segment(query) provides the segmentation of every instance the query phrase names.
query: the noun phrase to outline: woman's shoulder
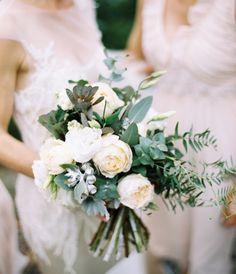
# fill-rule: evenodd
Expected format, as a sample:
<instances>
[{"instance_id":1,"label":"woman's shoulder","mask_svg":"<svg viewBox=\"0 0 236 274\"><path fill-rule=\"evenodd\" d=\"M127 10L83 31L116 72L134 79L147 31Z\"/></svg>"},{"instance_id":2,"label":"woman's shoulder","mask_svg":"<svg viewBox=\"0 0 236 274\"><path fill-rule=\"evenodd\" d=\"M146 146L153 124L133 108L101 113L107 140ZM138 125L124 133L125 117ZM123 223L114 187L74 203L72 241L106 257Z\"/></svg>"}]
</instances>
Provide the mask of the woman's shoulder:
<instances>
[{"instance_id":1,"label":"woman's shoulder","mask_svg":"<svg viewBox=\"0 0 236 274\"><path fill-rule=\"evenodd\" d=\"M21 21L19 17L19 12L16 10L9 10L0 15L0 39L4 39L19 40L20 30Z\"/></svg>"}]
</instances>

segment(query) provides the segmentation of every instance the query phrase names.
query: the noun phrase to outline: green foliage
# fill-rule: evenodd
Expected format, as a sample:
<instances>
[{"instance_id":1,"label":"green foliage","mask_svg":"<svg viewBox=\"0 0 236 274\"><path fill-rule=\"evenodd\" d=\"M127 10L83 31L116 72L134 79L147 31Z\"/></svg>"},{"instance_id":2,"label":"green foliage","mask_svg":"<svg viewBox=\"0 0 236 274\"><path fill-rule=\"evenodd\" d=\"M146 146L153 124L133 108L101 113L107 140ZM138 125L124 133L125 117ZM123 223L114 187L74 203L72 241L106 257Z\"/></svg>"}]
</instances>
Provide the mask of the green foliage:
<instances>
[{"instance_id":1,"label":"green foliage","mask_svg":"<svg viewBox=\"0 0 236 274\"><path fill-rule=\"evenodd\" d=\"M96 199L91 197L88 197L87 199L83 201L82 205L81 205L84 210L88 216L99 216L104 217L108 219L109 218L109 214L105 205L105 202L101 200Z\"/></svg>"},{"instance_id":2,"label":"green foliage","mask_svg":"<svg viewBox=\"0 0 236 274\"><path fill-rule=\"evenodd\" d=\"M152 96L149 96L142 99L137 103L129 110L128 117L131 122L139 123L142 122L146 115L150 109L152 104Z\"/></svg>"},{"instance_id":3,"label":"green foliage","mask_svg":"<svg viewBox=\"0 0 236 274\"><path fill-rule=\"evenodd\" d=\"M65 120L66 114L63 110L59 108L57 111L52 111L47 114L43 115L40 116L38 122L43 126L56 138L59 139L64 139L67 129L67 121Z\"/></svg>"},{"instance_id":4,"label":"green foliage","mask_svg":"<svg viewBox=\"0 0 236 274\"><path fill-rule=\"evenodd\" d=\"M210 130L208 129L205 131L201 133L194 134L192 130L192 129L188 132L184 133L183 137L182 138L183 144L186 151L187 152L190 146L195 152L197 152L201 151L204 147L207 147L212 146L215 150L217 147L216 142L216 138L212 135L211 134Z\"/></svg>"},{"instance_id":5,"label":"green foliage","mask_svg":"<svg viewBox=\"0 0 236 274\"><path fill-rule=\"evenodd\" d=\"M66 174L60 174L56 176L54 180L55 184L59 187L67 191L70 191L71 189L66 183L68 179L65 175Z\"/></svg>"},{"instance_id":6,"label":"green foliage","mask_svg":"<svg viewBox=\"0 0 236 274\"><path fill-rule=\"evenodd\" d=\"M105 125L110 126L111 126L118 121L119 121L119 118L120 110L119 110L115 112L111 115L105 119Z\"/></svg>"},{"instance_id":7,"label":"green foliage","mask_svg":"<svg viewBox=\"0 0 236 274\"><path fill-rule=\"evenodd\" d=\"M132 123L127 129L120 137L120 139L131 146L133 146L137 144L138 144L139 138L139 136L137 124L133 123Z\"/></svg>"},{"instance_id":8,"label":"green foliage","mask_svg":"<svg viewBox=\"0 0 236 274\"><path fill-rule=\"evenodd\" d=\"M117 178L110 179L102 178L97 178L96 184L97 190L97 192L95 196L96 198L101 200L108 201L115 200L119 198L119 195L117 189Z\"/></svg>"},{"instance_id":9,"label":"green foliage","mask_svg":"<svg viewBox=\"0 0 236 274\"><path fill-rule=\"evenodd\" d=\"M125 104L129 103L130 102L135 98L137 93L136 92L133 88L134 87L128 86L127 86L123 88L113 88L116 93L121 100L125 102Z\"/></svg>"},{"instance_id":10,"label":"green foliage","mask_svg":"<svg viewBox=\"0 0 236 274\"><path fill-rule=\"evenodd\" d=\"M119 57L115 58L115 57L110 56L107 50L104 50L104 53L106 57L104 61L104 63L107 67L110 72L110 73L109 77L105 77L102 75L99 76L99 81L104 82L110 85L111 85L112 82L119 82L123 80L124 79L123 75L126 70L127 69L120 69L116 66L117 60L118 62Z\"/></svg>"},{"instance_id":11,"label":"green foliage","mask_svg":"<svg viewBox=\"0 0 236 274\"><path fill-rule=\"evenodd\" d=\"M51 194L54 200L55 199L57 198L58 188L57 184L53 181L55 180L51 180L51 181L49 185L49 189L50 187Z\"/></svg>"}]
</instances>

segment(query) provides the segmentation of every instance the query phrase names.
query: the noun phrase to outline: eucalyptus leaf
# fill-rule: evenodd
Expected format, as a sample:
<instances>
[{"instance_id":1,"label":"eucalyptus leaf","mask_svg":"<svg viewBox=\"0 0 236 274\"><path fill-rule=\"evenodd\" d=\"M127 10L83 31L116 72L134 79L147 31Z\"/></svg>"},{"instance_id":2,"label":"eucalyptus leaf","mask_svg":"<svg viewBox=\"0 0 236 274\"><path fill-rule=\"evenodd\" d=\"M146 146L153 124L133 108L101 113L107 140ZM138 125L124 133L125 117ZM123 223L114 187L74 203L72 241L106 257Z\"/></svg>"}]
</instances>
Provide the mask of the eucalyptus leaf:
<instances>
[{"instance_id":1,"label":"eucalyptus leaf","mask_svg":"<svg viewBox=\"0 0 236 274\"><path fill-rule=\"evenodd\" d=\"M105 124L107 125L111 125L118 120L119 120L119 118L120 110L117 111L105 119Z\"/></svg>"},{"instance_id":2,"label":"eucalyptus leaf","mask_svg":"<svg viewBox=\"0 0 236 274\"><path fill-rule=\"evenodd\" d=\"M71 191L72 190L66 183L68 179L65 175L66 174L59 174L61 175L57 175L54 179L54 183L55 182L57 186L67 191Z\"/></svg>"},{"instance_id":3,"label":"eucalyptus leaf","mask_svg":"<svg viewBox=\"0 0 236 274\"><path fill-rule=\"evenodd\" d=\"M116 199L120 198L117 190L117 180L115 179L107 179L97 178L96 184L97 190L95 197L101 200L108 201Z\"/></svg>"},{"instance_id":4,"label":"eucalyptus leaf","mask_svg":"<svg viewBox=\"0 0 236 274\"><path fill-rule=\"evenodd\" d=\"M127 129L120 137L120 139L131 146L135 146L134 145L138 144L139 140L139 136L138 129L137 125L134 123L132 123Z\"/></svg>"},{"instance_id":5,"label":"eucalyptus leaf","mask_svg":"<svg viewBox=\"0 0 236 274\"><path fill-rule=\"evenodd\" d=\"M109 70L112 70L114 68L115 64L117 61L117 60L111 57L107 57L104 61L105 64Z\"/></svg>"},{"instance_id":6,"label":"eucalyptus leaf","mask_svg":"<svg viewBox=\"0 0 236 274\"><path fill-rule=\"evenodd\" d=\"M119 82L123 80L124 79L122 75L122 74L114 72L113 71L111 77L114 82Z\"/></svg>"},{"instance_id":7,"label":"eucalyptus leaf","mask_svg":"<svg viewBox=\"0 0 236 274\"><path fill-rule=\"evenodd\" d=\"M128 117L131 122L139 123L142 122L149 110L152 104L152 100L153 100L152 96L149 96L142 99L130 109L128 113Z\"/></svg>"}]
</instances>

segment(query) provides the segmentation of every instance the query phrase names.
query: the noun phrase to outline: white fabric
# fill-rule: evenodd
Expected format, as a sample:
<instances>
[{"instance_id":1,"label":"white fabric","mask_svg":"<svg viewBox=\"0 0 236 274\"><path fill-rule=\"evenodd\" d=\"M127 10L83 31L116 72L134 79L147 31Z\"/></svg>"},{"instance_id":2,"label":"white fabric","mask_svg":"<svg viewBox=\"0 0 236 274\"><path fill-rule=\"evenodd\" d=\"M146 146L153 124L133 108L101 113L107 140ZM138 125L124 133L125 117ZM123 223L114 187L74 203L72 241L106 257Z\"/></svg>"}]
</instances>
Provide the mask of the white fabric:
<instances>
[{"instance_id":1,"label":"white fabric","mask_svg":"<svg viewBox=\"0 0 236 274\"><path fill-rule=\"evenodd\" d=\"M0 273L5 274L19 274L23 268L26 264L26 258L20 253L18 249L17 234L17 226L15 217L13 201L0 179Z\"/></svg>"},{"instance_id":2,"label":"white fabric","mask_svg":"<svg viewBox=\"0 0 236 274\"><path fill-rule=\"evenodd\" d=\"M98 74L103 72L102 60L104 59L102 45L100 41L100 34L96 26L94 4L92 0L76 1L74 6L65 10L54 11L44 10L19 1L14 2L10 8L0 17L0 38L14 40L22 44L27 54L28 61L30 65L30 72L25 88L15 92L15 106L14 117L20 129L24 141L28 146L37 151L47 136L47 131L37 122L39 115L44 114L56 107L55 94L59 91L64 92L65 88L69 86L68 79L77 80L81 78L96 81ZM98 220L86 217L81 211L73 212L56 204L47 203L35 186L32 179L19 175L17 182L17 191L16 202L25 237L31 248L40 257L40 264L45 274L76 273L91 274L91 266L99 271L96 273L105 273L105 269L109 268L108 264L103 263L99 260L95 261L87 251L84 242L88 243L91 239L92 234L97 228ZM73 266L76 261L75 272L73 272Z\"/></svg>"},{"instance_id":3,"label":"white fabric","mask_svg":"<svg viewBox=\"0 0 236 274\"><path fill-rule=\"evenodd\" d=\"M201 131L209 127L217 138L219 147L218 152L207 150L197 158L209 161L215 160L220 156L236 158L236 145L235 141L236 131L236 125L235 121L236 113L236 40L235 0L198 0L190 10L188 16L189 26L181 26L177 32L172 42L168 42L165 33L163 23L166 0L146 0L143 12L143 48L146 59L156 70L167 69L167 73L160 81L154 95L154 104L159 113L170 110L176 110L177 114L169 121L169 129L173 131L175 123L179 120L181 131L186 131L194 124L194 131ZM148 220L152 235L152 239L150 248L151 252L158 256L169 256L179 261L184 269L190 261L190 274L228 274L230 270L229 255L235 229L227 229L222 226L220 219L221 213L218 208L199 208L182 212L180 209L176 215L166 210L162 202L158 200L161 209ZM213 195L209 188L206 197Z\"/></svg>"}]
</instances>

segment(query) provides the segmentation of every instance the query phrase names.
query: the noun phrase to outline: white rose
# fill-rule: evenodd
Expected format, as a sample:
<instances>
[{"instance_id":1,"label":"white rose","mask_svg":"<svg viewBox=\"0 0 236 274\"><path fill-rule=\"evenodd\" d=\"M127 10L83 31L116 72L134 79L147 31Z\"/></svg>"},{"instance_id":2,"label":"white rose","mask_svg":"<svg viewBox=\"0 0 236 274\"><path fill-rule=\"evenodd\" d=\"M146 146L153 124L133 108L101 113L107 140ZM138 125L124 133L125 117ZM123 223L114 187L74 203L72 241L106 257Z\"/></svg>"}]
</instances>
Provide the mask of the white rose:
<instances>
[{"instance_id":1,"label":"white rose","mask_svg":"<svg viewBox=\"0 0 236 274\"><path fill-rule=\"evenodd\" d=\"M66 135L66 139L65 143L73 158L76 162L83 163L87 162L92 159L95 154L96 153L97 153L101 146L102 138L102 131L101 129L85 127L83 128L76 128L69 130L67 134Z\"/></svg>"},{"instance_id":2,"label":"white rose","mask_svg":"<svg viewBox=\"0 0 236 274\"><path fill-rule=\"evenodd\" d=\"M93 159L94 162L97 167L104 176L108 178L112 178L118 174L122 172L127 172L130 170L132 162L132 152L128 144L124 143L123 141L119 140L119 137L115 135L107 135L102 138L102 147L95 155Z\"/></svg>"},{"instance_id":3,"label":"white rose","mask_svg":"<svg viewBox=\"0 0 236 274\"><path fill-rule=\"evenodd\" d=\"M73 104L72 103L67 95L67 93L65 92L59 92L56 94L57 104L58 105L65 111L67 110L71 110L73 108Z\"/></svg>"},{"instance_id":4,"label":"white rose","mask_svg":"<svg viewBox=\"0 0 236 274\"><path fill-rule=\"evenodd\" d=\"M125 177L119 182L118 187L118 192L120 196L120 200L122 204L132 209L138 209L143 207L152 201L154 197L154 188L153 186L147 178L139 174L132 174Z\"/></svg>"},{"instance_id":5,"label":"white rose","mask_svg":"<svg viewBox=\"0 0 236 274\"><path fill-rule=\"evenodd\" d=\"M40 157L42 161L43 161L49 172L49 174L56 175L61 173L65 170L60 166L64 164L69 164L73 162L73 160L72 156L63 141L52 138L49 138L41 148L40 153Z\"/></svg>"},{"instance_id":6,"label":"white rose","mask_svg":"<svg viewBox=\"0 0 236 274\"><path fill-rule=\"evenodd\" d=\"M103 116L105 105L106 103L105 118L111 115L115 110L124 105L124 102L121 100L119 98L112 88L107 84L106 83L98 82L93 84L90 86L96 87L94 86L98 87L98 89L93 99L93 103L100 97L104 96L104 100L98 104L97 104L94 106L93 107L94 112L97 112L102 118Z\"/></svg>"}]
</instances>

